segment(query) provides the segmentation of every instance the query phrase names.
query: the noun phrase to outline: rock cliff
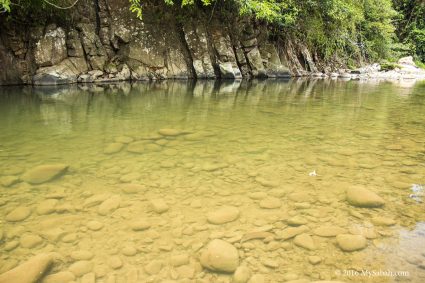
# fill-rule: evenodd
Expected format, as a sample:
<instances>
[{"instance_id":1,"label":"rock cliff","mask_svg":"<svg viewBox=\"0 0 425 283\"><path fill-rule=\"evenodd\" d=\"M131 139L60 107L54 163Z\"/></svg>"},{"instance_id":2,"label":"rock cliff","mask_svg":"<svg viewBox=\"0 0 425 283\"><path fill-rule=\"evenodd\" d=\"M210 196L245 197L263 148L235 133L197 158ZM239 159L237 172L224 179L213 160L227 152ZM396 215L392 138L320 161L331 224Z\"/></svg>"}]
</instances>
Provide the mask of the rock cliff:
<instances>
[{"instance_id":1,"label":"rock cliff","mask_svg":"<svg viewBox=\"0 0 425 283\"><path fill-rule=\"evenodd\" d=\"M194 11L184 18L169 7L152 2L144 7L144 17L142 21L136 18L129 10L127 1L119 0L82 0L63 18L49 16L38 21L12 22L0 17L0 85L17 84L50 85L84 82L102 82L134 80L187 79L231 79L299 76L309 72L318 72L311 55L306 48L299 44L289 41L284 42L273 40L267 25L248 18L226 18L218 13L214 15L207 14L201 10Z\"/></svg>"}]
</instances>

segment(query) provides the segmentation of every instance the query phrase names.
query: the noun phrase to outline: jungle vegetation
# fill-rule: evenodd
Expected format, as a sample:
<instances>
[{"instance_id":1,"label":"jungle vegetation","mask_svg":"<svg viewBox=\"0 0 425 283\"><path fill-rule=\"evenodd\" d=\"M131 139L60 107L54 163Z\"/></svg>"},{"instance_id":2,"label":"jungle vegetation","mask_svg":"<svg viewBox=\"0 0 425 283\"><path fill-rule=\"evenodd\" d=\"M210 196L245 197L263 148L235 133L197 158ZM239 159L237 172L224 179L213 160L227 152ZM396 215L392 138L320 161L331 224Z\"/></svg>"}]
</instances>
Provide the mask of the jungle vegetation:
<instances>
[{"instance_id":1,"label":"jungle vegetation","mask_svg":"<svg viewBox=\"0 0 425 283\"><path fill-rule=\"evenodd\" d=\"M271 29L282 36L289 36L300 39L311 49L325 59L337 56L348 62L362 58L369 62L386 60L393 61L402 56L413 55L418 62L425 63L425 0L155 0L160 1L184 14L188 9L203 9L212 12L223 11L220 7L224 8L236 17L251 17L270 25ZM65 10L72 7L79 0L0 0L0 15L4 14L22 16L23 14L15 11L23 10L30 11L46 9L60 9ZM148 0L129 0L129 8L138 18L143 19L144 6Z\"/></svg>"}]
</instances>

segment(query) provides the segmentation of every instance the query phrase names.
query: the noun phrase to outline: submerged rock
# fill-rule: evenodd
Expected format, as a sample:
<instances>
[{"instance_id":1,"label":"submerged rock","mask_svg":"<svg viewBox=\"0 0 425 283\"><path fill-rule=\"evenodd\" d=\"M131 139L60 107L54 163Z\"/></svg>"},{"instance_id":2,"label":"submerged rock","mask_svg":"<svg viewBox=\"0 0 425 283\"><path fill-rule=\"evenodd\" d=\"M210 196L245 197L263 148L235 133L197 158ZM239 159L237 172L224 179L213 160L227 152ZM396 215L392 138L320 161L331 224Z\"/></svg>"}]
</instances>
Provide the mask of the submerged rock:
<instances>
[{"instance_id":1,"label":"submerged rock","mask_svg":"<svg viewBox=\"0 0 425 283\"><path fill-rule=\"evenodd\" d=\"M310 250L315 250L316 248L315 244L312 237L309 235L304 233L297 235L294 239L294 244L300 247Z\"/></svg>"},{"instance_id":2,"label":"submerged rock","mask_svg":"<svg viewBox=\"0 0 425 283\"><path fill-rule=\"evenodd\" d=\"M213 224L217 224L217 225L226 223L231 222L237 219L238 218L240 213L238 208L237 208L233 206L225 206L216 210L209 213L208 212L207 218L208 222Z\"/></svg>"},{"instance_id":3,"label":"submerged rock","mask_svg":"<svg viewBox=\"0 0 425 283\"><path fill-rule=\"evenodd\" d=\"M43 275L49 268L53 262L54 259L53 254L41 254L31 258L27 261L11 270L4 273L0 275L0 283L34 283L38 282Z\"/></svg>"},{"instance_id":4,"label":"submerged rock","mask_svg":"<svg viewBox=\"0 0 425 283\"><path fill-rule=\"evenodd\" d=\"M239 255L237 250L234 246L227 242L219 239L215 239L210 242L202 253L200 259L201 265L204 267L213 271L224 272L234 272L239 265Z\"/></svg>"},{"instance_id":5,"label":"submerged rock","mask_svg":"<svg viewBox=\"0 0 425 283\"><path fill-rule=\"evenodd\" d=\"M167 128L163 128L158 131L159 134L163 136L176 136L180 135L184 133L183 131L177 129Z\"/></svg>"},{"instance_id":6,"label":"submerged rock","mask_svg":"<svg viewBox=\"0 0 425 283\"><path fill-rule=\"evenodd\" d=\"M281 202L278 198L272 197L268 197L263 199L262 199L259 204L260 207L266 209L273 209L280 208L281 206Z\"/></svg>"},{"instance_id":7,"label":"submerged rock","mask_svg":"<svg viewBox=\"0 0 425 283\"><path fill-rule=\"evenodd\" d=\"M360 187L350 187L346 192L346 199L348 203L354 206L360 207L371 208L382 207L385 203L385 201L379 196L375 193L364 188Z\"/></svg>"},{"instance_id":8,"label":"submerged rock","mask_svg":"<svg viewBox=\"0 0 425 283\"><path fill-rule=\"evenodd\" d=\"M246 266L242 265L243 266L239 266L234 273L233 278L233 283L246 283L249 279L251 277L251 273L250 269Z\"/></svg>"},{"instance_id":9,"label":"submerged rock","mask_svg":"<svg viewBox=\"0 0 425 283\"><path fill-rule=\"evenodd\" d=\"M124 145L123 143L109 143L104 149L104 153L107 154L111 154L116 153L122 150L122 149Z\"/></svg>"},{"instance_id":10,"label":"submerged rock","mask_svg":"<svg viewBox=\"0 0 425 283\"><path fill-rule=\"evenodd\" d=\"M31 213L31 209L27 207L17 207L6 215L5 220L11 222L18 222L24 220L28 217L29 217Z\"/></svg>"},{"instance_id":11,"label":"submerged rock","mask_svg":"<svg viewBox=\"0 0 425 283\"><path fill-rule=\"evenodd\" d=\"M367 246L367 242L365 237L361 235L341 234L336 236L336 238L338 246L344 251L349 251L347 252L355 251L363 249Z\"/></svg>"},{"instance_id":12,"label":"submerged rock","mask_svg":"<svg viewBox=\"0 0 425 283\"><path fill-rule=\"evenodd\" d=\"M313 230L313 233L318 236L325 237L333 237L339 234L343 234L347 232L346 229L341 228L336 226L328 225L324 226L321 226Z\"/></svg>"},{"instance_id":13,"label":"submerged rock","mask_svg":"<svg viewBox=\"0 0 425 283\"><path fill-rule=\"evenodd\" d=\"M160 199L151 199L150 202L151 206L155 212L160 214L165 212L168 211L169 207L164 200Z\"/></svg>"},{"instance_id":14,"label":"submerged rock","mask_svg":"<svg viewBox=\"0 0 425 283\"><path fill-rule=\"evenodd\" d=\"M47 182L52 180L55 178L60 176L66 172L69 166L65 164L52 164L48 165L43 165L37 166L29 170L23 174L21 178L22 180L31 184L39 184Z\"/></svg>"}]
</instances>

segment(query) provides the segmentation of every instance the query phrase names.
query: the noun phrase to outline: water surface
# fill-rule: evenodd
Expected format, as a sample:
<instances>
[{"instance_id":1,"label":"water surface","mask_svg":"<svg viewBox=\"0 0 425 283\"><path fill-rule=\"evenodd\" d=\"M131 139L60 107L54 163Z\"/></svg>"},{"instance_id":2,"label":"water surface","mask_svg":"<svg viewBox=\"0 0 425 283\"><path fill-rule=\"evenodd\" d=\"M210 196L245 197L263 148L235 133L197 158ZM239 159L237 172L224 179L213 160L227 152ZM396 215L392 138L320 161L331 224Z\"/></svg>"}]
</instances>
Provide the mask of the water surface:
<instances>
[{"instance_id":1,"label":"water surface","mask_svg":"<svg viewBox=\"0 0 425 283\"><path fill-rule=\"evenodd\" d=\"M99 282L231 282L232 275L209 271L200 265L199 255L212 239L219 238L231 243L239 250L240 263L269 282L336 280L347 282L425 282L425 206L422 200L423 192L411 191L425 183L425 84L406 86L394 83L286 80L285 81L187 82L172 81L153 83L75 86L56 88L1 88L0 96L0 274L34 255L45 252L56 252L63 258L49 273L65 271L76 261L83 260L90 266L87 275L77 274L75 282L84 282L92 275ZM349 234L361 234L367 238L367 246L359 251L343 252L334 238L315 235L314 229L329 226L341 228ZM361 186L376 193L385 200L384 208L360 208L352 206L345 201L345 190L353 186ZM44 164L64 164L70 166L64 175L36 185L23 181L24 172ZM295 244L293 238L284 240L281 235L288 227L306 226L305 233L313 239L314 249L309 249ZM210 213L227 206L236 207L239 213L235 220L221 224L211 224L207 218ZM30 216L14 222L5 219L12 210L23 207L30 208ZM245 240L254 232L268 232L270 236ZM376 216L391 220L387 225L373 223ZM188 259L180 265L174 263L176 254ZM394 276L387 272L403 272Z\"/></svg>"}]
</instances>

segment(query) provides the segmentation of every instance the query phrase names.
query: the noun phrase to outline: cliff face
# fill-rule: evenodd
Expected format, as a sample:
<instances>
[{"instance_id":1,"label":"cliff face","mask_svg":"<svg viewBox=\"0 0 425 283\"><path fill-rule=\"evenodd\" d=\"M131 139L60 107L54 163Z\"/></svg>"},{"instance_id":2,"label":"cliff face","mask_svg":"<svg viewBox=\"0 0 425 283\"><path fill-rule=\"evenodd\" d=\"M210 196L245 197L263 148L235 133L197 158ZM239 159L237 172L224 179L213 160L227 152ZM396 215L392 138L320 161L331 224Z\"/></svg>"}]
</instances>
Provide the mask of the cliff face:
<instances>
[{"instance_id":1,"label":"cliff face","mask_svg":"<svg viewBox=\"0 0 425 283\"><path fill-rule=\"evenodd\" d=\"M163 6L151 4L144 7L144 18L141 22L128 9L128 2L121 0L81 0L65 20L49 20L42 24L14 23L0 19L0 84L29 84L40 85L63 84L81 82L100 82L132 80L183 79L195 78L202 79L235 79L245 77L259 78L272 77L286 77L290 75L303 75L306 71L315 72L316 68L311 55L306 48L289 41L279 42L271 40L267 26L258 23L250 19L224 19L217 15L211 15L199 10L184 19Z\"/></svg>"}]
</instances>

